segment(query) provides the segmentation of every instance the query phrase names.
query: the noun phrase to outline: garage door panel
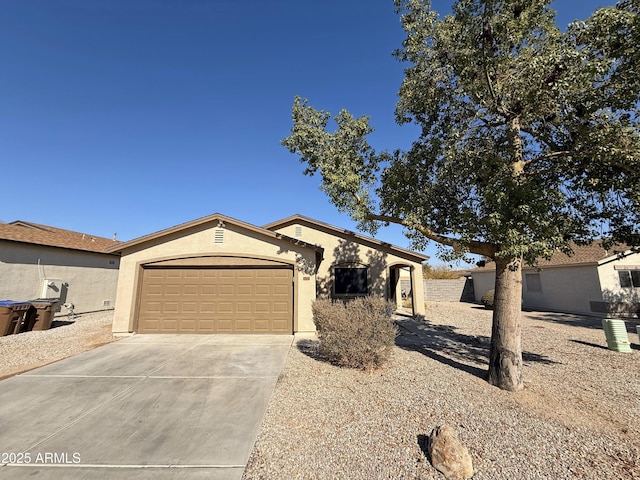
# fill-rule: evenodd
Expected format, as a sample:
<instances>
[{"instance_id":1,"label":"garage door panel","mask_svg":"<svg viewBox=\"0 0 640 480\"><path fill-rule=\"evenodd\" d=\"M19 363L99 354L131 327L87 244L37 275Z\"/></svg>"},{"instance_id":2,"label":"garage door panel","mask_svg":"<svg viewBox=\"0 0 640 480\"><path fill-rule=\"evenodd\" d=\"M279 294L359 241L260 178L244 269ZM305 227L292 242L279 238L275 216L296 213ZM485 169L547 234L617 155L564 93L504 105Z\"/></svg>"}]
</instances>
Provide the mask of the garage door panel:
<instances>
[{"instance_id":1,"label":"garage door panel","mask_svg":"<svg viewBox=\"0 0 640 480\"><path fill-rule=\"evenodd\" d=\"M215 303L211 302L201 302L200 305L200 313L207 314L215 313Z\"/></svg>"},{"instance_id":2,"label":"garage door panel","mask_svg":"<svg viewBox=\"0 0 640 480\"><path fill-rule=\"evenodd\" d=\"M233 285L220 285L218 290L218 294L221 296L230 296L234 295L235 291L235 286Z\"/></svg>"},{"instance_id":3,"label":"garage door panel","mask_svg":"<svg viewBox=\"0 0 640 480\"><path fill-rule=\"evenodd\" d=\"M161 313L166 314L174 314L179 312L180 310L180 305L176 302L167 302L169 301L162 303Z\"/></svg>"},{"instance_id":4,"label":"garage door panel","mask_svg":"<svg viewBox=\"0 0 640 480\"><path fill-rule=\"evenodd\" d=\"M255 286L255 294L258 295L269 295L271 294L272 286L267 284L267 285L263 284L259 284Z\"/></svg>"},{"instance_id":5,"label":"garage door panel","mask_svg":"<svg viewBox=\"0 0 640 480\"><path fill-rule=\"evenodd\" d=\"M273 289L272 294L278 296L289 296L289 290L286 285L273 285Z\"/></svg>"},{"instance_id":6,"label":"garage door panel","mask_svg":"<svg viewBox=\"0 0 640 480\"><path fill-rule=\"evenodd\" d=\"M146 333L292 333L292 312L293 306L292 269L240 268L150 268L144 270L138 323L138 332Z\"/></svg>"},{"instance_id":7,"label":"garage door panel","mask_svg":"<svg viewBox=\"0 0 640 480\"><path fill-rule=\"evenodd\" d=\"M272 302L272 309L273 313L284 313L289 311L289 304L286 302Z\"/></svg>"},{"instance_id":8,"label":"garage door panel","mask_svg":"<svg viewBox=\"0 0 640 480\"><path fill-rule=\"evenodd\" d=\"M236 294L240 296L253 296L253 290L254 292L253 286L249 284L250 285L238 285L237 287Z\"/></svg>"}]
</instances>

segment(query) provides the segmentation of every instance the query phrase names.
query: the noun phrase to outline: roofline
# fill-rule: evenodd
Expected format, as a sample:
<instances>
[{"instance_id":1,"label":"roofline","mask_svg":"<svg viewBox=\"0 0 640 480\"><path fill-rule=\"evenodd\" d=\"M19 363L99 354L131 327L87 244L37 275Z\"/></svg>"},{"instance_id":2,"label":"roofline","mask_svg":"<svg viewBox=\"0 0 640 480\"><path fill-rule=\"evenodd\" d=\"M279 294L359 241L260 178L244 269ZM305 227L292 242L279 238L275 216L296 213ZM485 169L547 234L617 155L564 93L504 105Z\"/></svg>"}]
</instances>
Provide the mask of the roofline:
<instances>
[{"instance_id":1,"label":"roofline","mask_svg":"<svg viewBox=\"0 0 640 480\"><path fill-rule=\"evenodd\" d=\"M265 225L262 227L269 230L282 227L299 221L308 223L340 235L346 235L354 238L366 243L372 244L377 246L381 246L400 254L400 256L413 258L416 261L422 262L428 260L430 256L402 248L389 243L381 241L371 237L365 236L349 230L340 228L299 214L295 214L291 216Z\"/></svg>"},{"instance_id":2,"label":"roofline","mask_svg":"<svg viewBox=\"0 0 640 480\"><path fill-rule=\"evenodd\" d=\"M598 261L597 264L598 266L606 264L616 260L620 258L624 258L635 253L640 253L640 252L634 252L632 249L628 249L623 252L615 253Z\"/></svg>"},{"instance_id":3,"label":"roofline","mask_svg":"<svg viewBox=\"0 0 640 480\"><path fill-rule=\"evenodd\" d=\"M65 246L56 245L52 245L47 243L42 243L31 241L11 239L4 238L0 238L0 241L12 242L21 244L42 247L53 248L65 250L69 250L94 254L116 256L120 256L116 253L111 251L111 247L108 249L102 250L77 248Z\"/></svg>"},{"instance_id":4,"label":"roofline","mask_svg":"<svg viewBox=\"0 0 640 480\"><path fill-rule=\"evenodd\" d=\"M211 222L218 220L224 223L229 223L265 236L276 239L285 240L300 246L321 252L325 251L321 246L315 245L268 230L218 213L210 215L193 220L127 241L107 249L107 252L119 252L157 239Z\"/></svg>"}]
</instances>

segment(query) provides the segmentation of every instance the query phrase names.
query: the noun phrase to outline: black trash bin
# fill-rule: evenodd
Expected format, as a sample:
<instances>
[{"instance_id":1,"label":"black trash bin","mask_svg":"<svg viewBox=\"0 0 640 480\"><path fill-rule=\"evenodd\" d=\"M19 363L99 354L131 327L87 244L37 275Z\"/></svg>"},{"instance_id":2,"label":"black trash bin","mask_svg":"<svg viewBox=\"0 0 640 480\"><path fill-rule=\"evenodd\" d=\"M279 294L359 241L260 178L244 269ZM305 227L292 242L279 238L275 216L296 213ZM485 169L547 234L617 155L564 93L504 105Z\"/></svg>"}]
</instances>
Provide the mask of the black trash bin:
<instances>
[{"instance_id":1,"label":"black trash bin","mask_svg":"<svg viewBox=\"0 0 640 480\"><path fill-rule=\"evenodd\" d=\"M48 330L50 327L59 301L56 299L40 298L38 299L30 300L29 302L35 309L35 314L27 321L27 329L37 331L44 330Z\"/></svg>"},{"instance_id":2,"label":"black trash bin","mask_svg":"<svg viewBox=\"0 0 640 480\"><path fill-rule=\"evenodd\" d=\"M35 308L28 302L18 302L10 300L0 301L0 336L3 336L20 332L25 330L25 325L27 318L34 314Z\"/></svg>"}]
</instances>

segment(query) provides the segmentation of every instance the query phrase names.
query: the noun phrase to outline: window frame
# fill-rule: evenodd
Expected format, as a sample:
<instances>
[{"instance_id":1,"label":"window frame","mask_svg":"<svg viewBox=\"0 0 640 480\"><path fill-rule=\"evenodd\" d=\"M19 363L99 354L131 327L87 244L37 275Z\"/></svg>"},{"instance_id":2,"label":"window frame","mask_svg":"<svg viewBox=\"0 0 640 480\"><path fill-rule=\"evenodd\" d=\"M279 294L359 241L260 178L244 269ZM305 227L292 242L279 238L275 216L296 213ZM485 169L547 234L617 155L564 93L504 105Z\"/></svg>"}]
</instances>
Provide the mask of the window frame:
<instances>
[{"instance_id":1,"label":"window frame","mask_svg":"<svg viewBox=\"0 0 640 480\"><path fill-rule=\"evenodd\" d=\"M369 267L365 265L356 264L358 265L334 265L332 274L333 278L333 295L336 297L352 297L367 296L370 294ZM338 286L342 287L345 283L344 281L340 282L338 280L340 275L347 271L361 271L357 278L351 278L349 283L343 291L338 291ZM349 287L354 285L354 279L357 280L357 287L359 287L364 276L364 289L359 288L358 291L350 291Z\"/></svg>"},{"instance_id":2,"label":"window frame","mask_svg":"<svg viewBox=\"0 0 640 480\"><path fill-rule=\"evenodd\" d=\"M622 269L618 271L618 279L621 288L640 288L640 270L632 269Z\"/></svg>"}]
</instances>

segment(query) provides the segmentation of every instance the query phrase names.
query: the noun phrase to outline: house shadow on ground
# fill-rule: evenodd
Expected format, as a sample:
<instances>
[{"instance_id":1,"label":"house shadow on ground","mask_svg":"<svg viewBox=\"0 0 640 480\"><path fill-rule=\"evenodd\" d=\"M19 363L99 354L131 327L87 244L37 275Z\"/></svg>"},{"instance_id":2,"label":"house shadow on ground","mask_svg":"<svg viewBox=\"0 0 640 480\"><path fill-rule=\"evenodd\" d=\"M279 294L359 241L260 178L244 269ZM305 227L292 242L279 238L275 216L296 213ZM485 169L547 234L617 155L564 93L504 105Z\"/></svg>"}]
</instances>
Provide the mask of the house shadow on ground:
<instances>
[{"instance_id":1,"label":"house shadow on ground","mask_svg":"<svg viewBox=\"0 0 640 480\"><path fill-rule=\"evenodd\" d=\"M396 340L396 345L405 350L418 352L443 364L468 373L482 379L486 379L490 346L490 338L486 336L476 336L464 334L457 331L456 327L449 325L432 324L427 320L404 317L394 319L399 329L399 334ZM542 355L530 352L522 351L523 363L541 363L550 364L557 363Z\"/></svg>"},{"instance_id":2,"label":"house shadow on ground","mask_svg":"<svg viewBox=\"0 0 640 480\"><path fill-rule=\"evenodd\" d=\"M540 321L578 327L603 330L602 317L570 314L552 312L530 311L525 311L529 318ZM636 333L636 327L640 325L640 319L612 315L607 318L617 318L624 321L626 328L629 333Z\"/></svg>"}]
</instances>

